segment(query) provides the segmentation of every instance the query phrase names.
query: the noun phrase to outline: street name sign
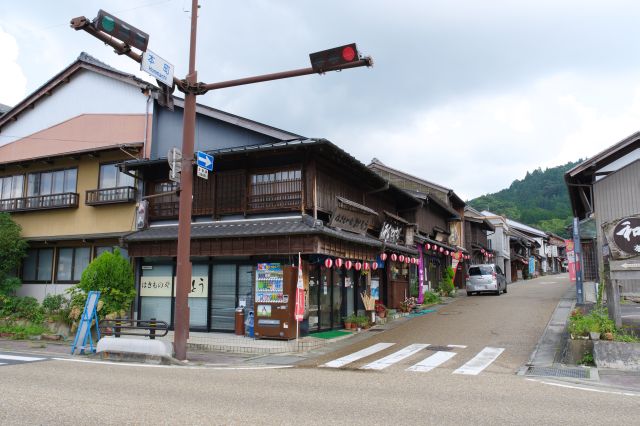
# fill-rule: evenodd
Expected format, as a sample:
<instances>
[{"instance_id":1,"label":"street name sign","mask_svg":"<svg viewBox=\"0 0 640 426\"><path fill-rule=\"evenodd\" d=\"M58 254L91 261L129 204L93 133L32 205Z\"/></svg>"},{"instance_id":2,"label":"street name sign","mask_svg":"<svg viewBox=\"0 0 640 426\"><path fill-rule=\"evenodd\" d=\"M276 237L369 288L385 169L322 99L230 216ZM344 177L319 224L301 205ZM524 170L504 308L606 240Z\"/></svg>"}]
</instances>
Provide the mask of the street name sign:
<instances>
[{"instance_id":1,"label":"street name sign","mask_svg":"<svg viewBox=\"0 0 640 426\"><path fill-rule=\"evenodd\" d=\"M167 156L167 160L170 168L169 179L174 182L180 182L180 179L182 167L182 154L181 150L173 146L168 152Z\"/></svg>"},{"instance_id":2,"label":"street name sign","mask_svg":"<svg viewBox=\"0 0 640 426\"><path fill-rule=\"evenodd\" d=\"M198 165L197 168L197 176L204 179L208 179L208 170Z\"/></svg>"},{"instance_id":3,"label":"street name sign","mask_svg":"<svg viewBox=\"0 0 640 426\"><path fill-rule=\"evenodd\" d=\"M142 60L140 64L141 70L146 72L150 75L166 85L172 88L174 73L174 66L165 60L149 50L148 50L144 52L143 51Z\"/></svg>"},{"instance_id":4,"label":"street name sign","mask_svg":"<svg viewBox=\"0 0 640 426\"><path fill-rule=\"evenodd\" d=\"M203 168L209 171L213 171L214 156L213 158L213 156L201 151L197 151L199 152L196 152L196 161L198 166Z\"/></svg>"}]
</instances>

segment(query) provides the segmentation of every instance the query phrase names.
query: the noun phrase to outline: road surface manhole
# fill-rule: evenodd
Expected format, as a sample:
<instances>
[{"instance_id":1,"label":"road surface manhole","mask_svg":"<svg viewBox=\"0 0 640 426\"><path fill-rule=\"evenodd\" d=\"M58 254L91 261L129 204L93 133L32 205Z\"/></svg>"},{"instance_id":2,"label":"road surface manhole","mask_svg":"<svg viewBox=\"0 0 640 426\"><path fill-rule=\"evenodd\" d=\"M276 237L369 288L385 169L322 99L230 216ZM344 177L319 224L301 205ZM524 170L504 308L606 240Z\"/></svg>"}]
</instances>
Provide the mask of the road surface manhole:
<instances>
[{"instance_id":1,"label":"road surface manhole","mask_svg":"<svg viewBox=\"0 0 640 426\"><path fill-rule=\"evenodd\" d=\"M525 375L530 376L558 377L564 377L585 379L589 379L589 370L585 369L565 368L541 367L529 367Z\"/></svg>"}]
</instances>

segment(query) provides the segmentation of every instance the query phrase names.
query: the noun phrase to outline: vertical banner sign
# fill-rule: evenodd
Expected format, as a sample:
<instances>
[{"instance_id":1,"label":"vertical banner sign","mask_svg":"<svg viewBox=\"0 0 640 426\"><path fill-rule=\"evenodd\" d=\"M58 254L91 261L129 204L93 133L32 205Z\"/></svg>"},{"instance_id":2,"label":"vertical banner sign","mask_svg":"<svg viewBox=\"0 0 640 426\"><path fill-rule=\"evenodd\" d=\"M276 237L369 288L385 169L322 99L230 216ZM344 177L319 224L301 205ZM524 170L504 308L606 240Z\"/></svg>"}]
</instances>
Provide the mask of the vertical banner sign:
<instances>
[{"instance_id":1,"label":"vertical banner sign","mask_svg":"<svg viewBox=\"0 0 640 426\"><path fill-rule=\"evenodd\" d=\"M454 274L453 279L455 282L455 276L457 272L457 268L459 261L459 255L457 252L452 258L452 266Z\"/></svg>"},{"instance_id":2,"label":"vertical banner sign","mask_svg":"<svg viewBox=\"0 0 640 426\"><path fill-rule=\"evenodd\" d=\"M301 261L301 256L299 252L298 275L296 290L295 310L294 314L295 320L299 322L302 321L304 314L305 299L303 279L303 273Z\"/></svg>"},{"instance_id":3,"label":"vertical banner sign","mask_svg":"<svg viewBox=\"0 0 640 426\"><path fill-rule=\"evenodd\" d=\"M566 248L566 252L568 263L568 269L570 280L575 283L576 280L575 257L574 246L574 242L571 240L565 240Z\"/></svg>"},{"instance_id":4,"label":"vertical banner sign","mask_svg":"<svg viewBox=\"0 0 640 426\"><path fill-rule=\"evenodd\" d=\"M424 302L424 293L423 289L424 283L424 269L423 252L420 248L419 252L418 269L418 280L419 288L418 303L421 304Z\"/></svg>"}]
</instances>

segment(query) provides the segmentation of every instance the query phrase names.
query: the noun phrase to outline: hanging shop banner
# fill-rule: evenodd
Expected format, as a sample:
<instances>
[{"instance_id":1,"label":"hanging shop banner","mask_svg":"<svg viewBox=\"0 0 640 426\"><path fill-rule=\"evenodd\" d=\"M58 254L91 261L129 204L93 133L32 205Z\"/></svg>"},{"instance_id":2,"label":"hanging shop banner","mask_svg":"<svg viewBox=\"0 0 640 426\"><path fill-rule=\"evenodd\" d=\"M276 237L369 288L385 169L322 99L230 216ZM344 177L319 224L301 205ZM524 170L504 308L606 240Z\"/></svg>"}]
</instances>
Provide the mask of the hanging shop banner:
<instances>
[{"instance_id":1,"label":"hanging shop banner","mask_svg":"<svg viewBox=\"0 0 640 426\"><path fill-rule=\"evenodd\" d=\"M418 295L418 303L421 304L424 302L424 288L423 290L424 282L424 265L423 254L422 250L419 250L418 269L418 284L419 288Z\"/></svg>"},{"instance_id":2,"label":"hanging shop banner","mask_svg":"<svg viewBox=\"0 0 640 426\"><path fill-rule=\"evenodd\" d=\"M570 280L575 283L576 280L576 274L575 255L574 244L573 240L565 240L566 248L566 252L568 263L568 269Z\"/></svg>"},{"instance_id":3,"label":"hanging shop banner","mask_svg":"<svg viewBox=\"0 0 640 426\"><path fill-rule=\"evenodd\" d=\"M379 237L380 240L390 243L395 244L399 241L402 230L401 226L394 224L390 222L385 222L382 227Z\"/></svg>"},{"instance_id":4,"label":"hanging shop banner","mask_svg":"<svg viewBox=\"0 0 640 426\"><path fill-rule=\"evenodd\" d=\"M380 296L379 289L379 279L377 278L372 278L371 281L370 296L375 300L379 300Z\"/></svg>"},{"instance_id":5,"label":"hanging shop banner","mask_svg":"<svg viewBox=\"0 0 640 426\"><path fill-rule=\"evenodd\" d=\"M530 277L533 277L535 273L535 257L531 256L529 260L529 271Z\"/></svg>"},{"instance_id":6,"label":"hanging shop banner","mask_svg":"<svg viewBox=\"0 0 640 426\"><path fill-rule=\"evenodd\" d=\"M258 263L256 272L255 295L255 301L258 303L286 303L283 290L283 271L280 263Z\"/></svg>"}]
</instances>

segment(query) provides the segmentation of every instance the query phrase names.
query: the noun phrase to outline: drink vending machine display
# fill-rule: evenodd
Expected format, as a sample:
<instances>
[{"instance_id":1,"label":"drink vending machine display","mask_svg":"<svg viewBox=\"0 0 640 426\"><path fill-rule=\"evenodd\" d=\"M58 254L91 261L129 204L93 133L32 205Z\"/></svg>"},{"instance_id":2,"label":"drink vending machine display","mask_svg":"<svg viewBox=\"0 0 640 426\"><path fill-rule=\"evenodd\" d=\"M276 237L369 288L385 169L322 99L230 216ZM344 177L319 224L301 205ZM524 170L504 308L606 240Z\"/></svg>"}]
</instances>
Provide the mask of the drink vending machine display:
<instances>
[{"instance_id":1,"label":"drink vending machine display","mask_svg":"<svg viewBox=\"0 0 640 426\"><path fill-rule=\"evenodd\" d=\"M295 298L297 271L296 267L284 266L279 263L259 263L257 267L255 276L254 331L256 338L269 338L290 340L296 337L296 322L294 318Z\"/></svg>"}]
</instances>

